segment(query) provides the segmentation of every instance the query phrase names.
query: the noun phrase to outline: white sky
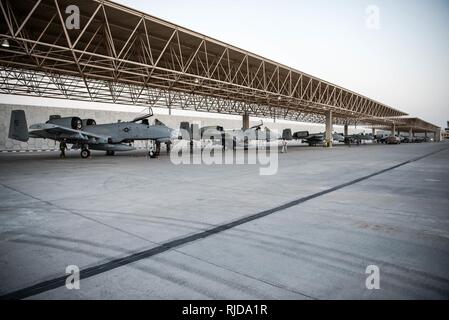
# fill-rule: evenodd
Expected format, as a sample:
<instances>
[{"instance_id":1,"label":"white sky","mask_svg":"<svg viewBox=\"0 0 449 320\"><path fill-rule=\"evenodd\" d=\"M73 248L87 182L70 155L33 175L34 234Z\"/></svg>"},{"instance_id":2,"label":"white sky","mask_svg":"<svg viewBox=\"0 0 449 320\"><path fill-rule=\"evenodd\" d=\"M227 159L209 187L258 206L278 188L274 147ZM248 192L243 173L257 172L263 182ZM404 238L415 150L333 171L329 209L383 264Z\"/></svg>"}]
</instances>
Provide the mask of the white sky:
<instances>
[{"instance_id":1,"label":"white sky","mask_svg":"<svg viewBox=\"0 0 449 320\"><path fill-rule=\"evenodd\" d=\"M120 3L255 53L350 89L374 99L445 128L449 117L449 1L445 0L303 0L228 0L224 1L198 0L116 0ZM367 15L365 11L368 5L376 5L379 9L380 29L366 28Z\"/></svg>"}]
</instances>

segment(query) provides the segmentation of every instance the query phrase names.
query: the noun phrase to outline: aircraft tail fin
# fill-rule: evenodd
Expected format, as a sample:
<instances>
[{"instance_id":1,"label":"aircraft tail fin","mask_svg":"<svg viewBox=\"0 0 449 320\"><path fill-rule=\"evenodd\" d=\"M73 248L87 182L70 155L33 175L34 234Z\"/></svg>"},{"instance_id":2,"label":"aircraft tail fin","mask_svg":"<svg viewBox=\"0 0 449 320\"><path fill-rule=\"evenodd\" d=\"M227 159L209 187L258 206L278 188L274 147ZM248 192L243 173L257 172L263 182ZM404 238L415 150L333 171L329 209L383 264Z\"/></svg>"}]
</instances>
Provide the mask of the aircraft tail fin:
<instances>
[{"instance_id":1,"label":"aircraft tail fin","mask_svg":"<svg viewBox=\"0 0 449 320\"><path fill-rule=\"evenodd\" d=\"M282 139L287 140L293 140L293 137L291 129L284 129L282 135Z\"/></svg>"},{"instance_id":2,"label":"aircraft tail fin","mask_svg":"<svg viewBox=\"0 0 449 320\"><path fill-rule=\"evenodd\" d=\"M8 137L11 139L18 140L18 141L27 142L29 138L28 128L25 114L24 110L12 110L11 115L9 133Z\"/></svg>"},{"instance_id":3,"label":"aircraft tail fin","mask_svg":"<svg viewBox=\"0 0 449 320\"><path fill-rule=\"evenodd\" d=\"M190 140L191 133L190 128L190 123L188 122L181 122L180 125L180 127L178 131L178 139L181 140Z\"/></svg>"},{"instance_id":4,"label":"aircraft tail fin","mask_svg":"<svg viewBox=\"0 0 449 320\"><path fill-rule=\"evenodd\" d=\"M263 120L260 120L259 124L257 124L251 127L250 129L257 129L263 126Z\"/></svg>"}]
</instances>

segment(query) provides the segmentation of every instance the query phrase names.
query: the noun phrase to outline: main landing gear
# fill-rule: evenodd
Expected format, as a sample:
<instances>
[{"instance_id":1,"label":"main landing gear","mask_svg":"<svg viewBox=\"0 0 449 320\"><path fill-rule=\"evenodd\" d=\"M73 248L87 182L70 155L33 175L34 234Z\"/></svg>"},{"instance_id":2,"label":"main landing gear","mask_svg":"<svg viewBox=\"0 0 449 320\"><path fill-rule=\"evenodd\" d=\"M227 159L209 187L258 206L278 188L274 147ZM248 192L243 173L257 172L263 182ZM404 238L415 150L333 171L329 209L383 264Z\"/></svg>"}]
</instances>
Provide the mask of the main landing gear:
<instances>
[{"instance_id":1,"label":"main landing gear","mask_svg":"<svg viewBox=\"0 0 449 320\"><path fill-rule=\"evenodd\" d=\"M151 143L148 147L148 156L151 158L157 158L160 154L160 142L156 142L152 141L149 143Z\"/></svg>"},{"instance_id":2,"label":"main landing gear","mask_svg":"<svg viewBox=\"0 0 449 320\"><path fill-rule=\"evenodd\" d=\"M149 148L148 155L151 158L155 158L159 157L161 149L161 143L156 141L157 142L153 142ZM167 154L170 154L171 148L171 142L167 142L166 144Z\"/></svg>"},{"instance_id":3,"label":"main landing gear","mask_svg":"<svg viewBox=\"0 0 449 320\"><path fill-rule=\"evenodd\" d=\"M171 142L166 142L166 146L167 154L170 155L171 149Z\"/></svg>"},{"instance_id":4,"label":"main landing gear","mask_svg":"<svg viewBox=\"0 0 449 320\"><path fill-rule=\"evenodd\" d=\"M83 148L81 151L81 153L80 153L82 158L85 159L89 157L90 157L91 151L84 147Z\"/></svg>"}]
</instances>

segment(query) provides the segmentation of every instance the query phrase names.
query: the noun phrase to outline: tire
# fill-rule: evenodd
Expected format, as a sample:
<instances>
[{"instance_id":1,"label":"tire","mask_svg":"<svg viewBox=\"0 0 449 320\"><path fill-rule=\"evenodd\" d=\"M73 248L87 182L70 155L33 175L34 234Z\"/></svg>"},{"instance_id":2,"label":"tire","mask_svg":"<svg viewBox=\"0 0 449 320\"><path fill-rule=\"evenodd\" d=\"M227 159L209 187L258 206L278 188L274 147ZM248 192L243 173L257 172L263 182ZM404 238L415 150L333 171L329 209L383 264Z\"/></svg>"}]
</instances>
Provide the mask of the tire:
<instances>
[{"instance_id":1,"label":"tire","mask_svg":"<svg viewBox=\"0 0 449 320\"><path fill-rule=\"evenodd\" d=\"M166 143L167 154L169 155L171 151L171 143Z\"/></svg>"},{"instance_id":2,"label":"tire","mask_svg":"<svg viewBox=\"0 0 449 320\"><path fill-rule=\"evenodd\" d=\"M84 159L88 158L90 155L90 151L87 149L83 149L81 152L81 157Z\"/></svg>"},{"instance_id":3,"label":"tire","mask_svg":"<svg viewBox=\"0 0 449 320\"><path fill-rule=\"evenodd\" d=\"M157 155L155 151L152 150L148 152L148 156L151 158L156 158Z\"/></svg>"}]
</instances>

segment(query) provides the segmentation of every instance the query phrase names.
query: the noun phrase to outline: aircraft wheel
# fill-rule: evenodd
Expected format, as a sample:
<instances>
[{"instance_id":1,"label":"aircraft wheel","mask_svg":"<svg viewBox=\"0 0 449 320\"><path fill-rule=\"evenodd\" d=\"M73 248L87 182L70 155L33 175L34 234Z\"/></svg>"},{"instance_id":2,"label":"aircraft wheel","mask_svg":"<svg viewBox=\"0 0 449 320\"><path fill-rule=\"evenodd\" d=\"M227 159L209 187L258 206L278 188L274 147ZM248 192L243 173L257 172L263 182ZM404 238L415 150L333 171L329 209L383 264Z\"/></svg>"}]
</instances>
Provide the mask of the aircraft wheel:
<instances>
[{"instance_id":1,"label":"aircraft wheel","mask_svg":"<svg viewBox=\"0 0 449 320\"><path fill-rule=\"evenodd\" d=\"M106 150L106 155L109 156L114 156L115 154L115 152L113 151L108 150L107 152Z\"/></svg>"},{"instance_id":2,"label":"aircraft wheel","mask_svg":"<svg viewBox=\"0 0 449 320\"><path fill-rule=\"evenodd\" d=\"M157 153L153 150L151 150L148 152L148 156L151 158L155 158L157 157Z\"/></svg>"},{"instance_id":3,"label":"aircraft wheel","mask_svg":"<svg viewBox=\"0 0 449 320\"><path fill-rule=\"evenodd\" d=\"M166 143L167 154L170 154L171 148L171 143Z\"/></svg>"},{"instance_id":4,"label":"aircraft wheel","mask_svg":"<svg viewBox=\"0 0 449 320\"><path fill-rule=\"evenodd\" d=\"M90 155L90 151L87 149L83 149L81 152L81 157L84 159L89 157Z\"/></svg>"}]
</instances>

